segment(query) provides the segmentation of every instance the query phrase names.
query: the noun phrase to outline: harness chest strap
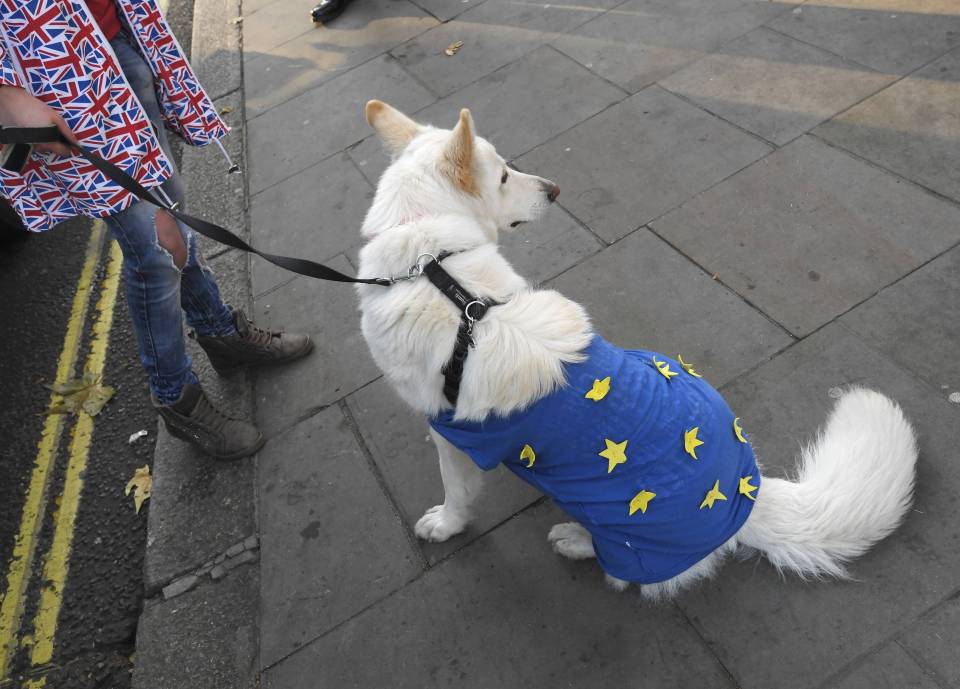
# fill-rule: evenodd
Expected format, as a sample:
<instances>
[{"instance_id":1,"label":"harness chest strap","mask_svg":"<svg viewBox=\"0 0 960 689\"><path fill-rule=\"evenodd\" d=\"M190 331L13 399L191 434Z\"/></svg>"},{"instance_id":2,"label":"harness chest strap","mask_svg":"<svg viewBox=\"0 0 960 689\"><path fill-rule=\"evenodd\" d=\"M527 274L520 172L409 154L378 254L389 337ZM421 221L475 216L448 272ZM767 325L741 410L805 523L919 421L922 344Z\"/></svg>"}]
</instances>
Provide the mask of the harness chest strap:
<instances>
[{"instance_id":1,"label":"harness chest strap","mask_svg":"<svg viewBox=\"0 0 960 689\"><path fill-rule=\"evenodd\" d=\"M494 301L477 297L466 290L448 273L443 269L439 262L450 254L442 254L424 265L423 272L434 286L457 306L461 313L460 322L452 355L441 371L444 377L443 393L448 402L456 408L465 363L470 350L475 344L472 335L475 323L483 319L492 306L499 305Z\"/></svg>"}]
</instances>

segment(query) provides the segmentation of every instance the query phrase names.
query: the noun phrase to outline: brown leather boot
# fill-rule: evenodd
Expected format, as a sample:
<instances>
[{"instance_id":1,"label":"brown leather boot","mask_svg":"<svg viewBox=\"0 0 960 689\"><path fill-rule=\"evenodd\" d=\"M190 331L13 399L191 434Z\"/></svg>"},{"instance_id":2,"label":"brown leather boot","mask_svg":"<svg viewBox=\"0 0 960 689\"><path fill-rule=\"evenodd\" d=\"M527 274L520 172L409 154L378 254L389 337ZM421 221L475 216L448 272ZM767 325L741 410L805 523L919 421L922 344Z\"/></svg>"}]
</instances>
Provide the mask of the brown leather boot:
<instances>
[{"instance_id":1,"label":"brown leather boot","mask_svg":"<svg viewBox=\"0 0 960 689\"><path fill-rule=\"evenodd\" d=\"M206 352L215 370L222 375L248 366L282 364L304 357L313 350L313 344L309 335L266 331L257 327L247 319L243 311L235 308L233 314L237 332L229 336L213 337L191 335Z\"/></svg>"},{"instance_id":2,"label":"brown leather boot","mask_svg":"<svg viewBox=\"0 0 960 689\"><path fill-rule=\"evenodd\" d=\"M239 459L255 453L264 445L265 440L261 432L252 424L228 417L213 405L199 386L186 383L179 399L171 405L161 406L154 399L154 404L171 435L194 445L213 458L223 460Z\"/></svg>"}]
</instances>

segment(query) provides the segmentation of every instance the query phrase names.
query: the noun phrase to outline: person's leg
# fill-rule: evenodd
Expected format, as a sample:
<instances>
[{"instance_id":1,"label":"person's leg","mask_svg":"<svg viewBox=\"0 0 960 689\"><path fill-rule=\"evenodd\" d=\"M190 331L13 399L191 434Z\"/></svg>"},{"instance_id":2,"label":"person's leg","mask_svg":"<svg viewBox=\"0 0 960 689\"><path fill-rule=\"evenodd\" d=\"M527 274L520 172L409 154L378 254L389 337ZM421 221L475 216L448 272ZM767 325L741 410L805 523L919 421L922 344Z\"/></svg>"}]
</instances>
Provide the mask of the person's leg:
<instances>
[{"instance_id":1,"label":"person's leg","mask_svg":"<svg viewBox=\"0 0 960 689\"><path fill-rule=\"evenodd\" d=\"M206 296L193 311L195 320L210 328L234 333L232 314L220 299L212 275L201 269L195 249L191 251L192 239L167 212L145 201L138 201L127 209L105 219L124 256L123 274L128 305L138 342L141 361L149 376L154 404L170 433L195 445L207 454L220 459L236 459L256 452L265 443L262 434L251 424L227 417L214 407L203 392L191 367L191 358L186 354L182 309L184 287L203 280ZM141 59L139 67L133 67L128 75L129 82L142 86L150 73ZM134 63L130 44L118 44L114 47L122 66ZM183 197L175 177L169 191ZM218 326L218 319L228 319L231 327ZM196 278L185 279L191 272Z\"/></svg>"},{"instance_id":2,"label":"person's leg","mask_svg":"<svg viewBox=\"0 0 960 689\"><path fill-rule=\"evenodd\" d=\"M158 405L169 405L178 401L185 383L198 384L191 368L191 360L185 349L180 301L180 271L177 266L175 246L170 242L165 248L160 241L160 233L155 227L156 208L144 202L138 202L126 210L105 219L124 256L123 271L125 292L139 347L141 362L148 375L152 394Z\"/></svg>"},{"instance_id":3,"label":"person's leg","mask_svg":"<svg viewBox=\"0 0 960 689\"><path fill-rule=\"evenodd\" d=\"M249 455L258 450L264 443L263 435L251 424L230 418L218 411L205 396L191 368L191 359L186 352L180 303L181 269L187 259L183 246L178 247L164 232L157 221L159 215L157 207L142 201L105 220L124 255L123 274L127 301L138 342L141 362L148 374L154 403L171 434L196 445L207 454L220 459L234 459Z\"/></svg>"},{"instance_id":4,"label":"person's leg","mask_svg":"<svg viewBox=\"0 0 960 689\"><path fill-rule=\"evenodd\" d=\"M169 238L175 248L170 251L176 257L181 255L181 303L189 325L217 371L225 373L245 366L286 363L307 355L314 347L308 335L268 332L254 326L241 311L232 311L223 301L213 274L201 255L193 232L166 212L159 211L156 220L158 237L162 245L169 248L164 239ZM154 89L153 76L147 64L122 33L111 42L125 75L153 125L164 152L170 157L170 150ZM162 186L171 201L182 206L185 199L182 180L176 172Z\"/></svg>"},{"instance_id":5,"label":"person's leg","mask_svg":"<svg viewBox=\"0 0 960 689\"><path fill-rule=\"evenodd\" d=\"M181 305L186 315L188 325L201 336L225 336L236 332L231 311L222 299L213 273L206 264L196 244L196 237L190 229L162 210L156 217L157 234L164 247L169 246L181 270ZM125 35L120 34L110 42L125 76L151 122L162 149L173 165L172 156L155 91L154 78L150 68ZM180 174L174 166L174 173L162 186L164 192L171 201L183 207L185 196Z\"/></svg>"}]
</instances>

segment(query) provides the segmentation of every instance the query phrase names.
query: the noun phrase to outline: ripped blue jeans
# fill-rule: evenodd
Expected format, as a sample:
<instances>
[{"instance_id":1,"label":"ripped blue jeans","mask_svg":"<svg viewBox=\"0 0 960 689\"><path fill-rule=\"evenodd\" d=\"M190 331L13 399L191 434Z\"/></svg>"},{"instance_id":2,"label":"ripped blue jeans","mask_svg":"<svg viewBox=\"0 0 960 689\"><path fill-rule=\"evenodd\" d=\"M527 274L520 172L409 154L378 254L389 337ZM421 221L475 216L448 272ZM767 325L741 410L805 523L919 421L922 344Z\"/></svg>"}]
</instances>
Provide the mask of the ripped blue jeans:
<instances>
[{"instance_id":1,"label":"ripped blue jeans","mask_svg":"<svg viewBox=\"0 0 960 689\"><path fill-rule=\"evenodd\" d=\"M156 222L158 208L140 200L127 209L104 219L123 252L123 276L127 301L138 343L141 362L148 374L151 392L160 405L169 405L178 400L185 383L198 384L184 343L183 312L189 325L200 336L222 336L236 332L231 310L222 300L213 274L200 255L194 234L182 223L177 223L186 251L186 260L179 269L172 253L159 244ZM153 75L148 65L124 35L120 34L110 42L126 78L154 126L164 153L172 160L154 89ZM176 171L162 188L173 202L183 204L184 193L181 179Z\"/></svg>"}]
</instances>

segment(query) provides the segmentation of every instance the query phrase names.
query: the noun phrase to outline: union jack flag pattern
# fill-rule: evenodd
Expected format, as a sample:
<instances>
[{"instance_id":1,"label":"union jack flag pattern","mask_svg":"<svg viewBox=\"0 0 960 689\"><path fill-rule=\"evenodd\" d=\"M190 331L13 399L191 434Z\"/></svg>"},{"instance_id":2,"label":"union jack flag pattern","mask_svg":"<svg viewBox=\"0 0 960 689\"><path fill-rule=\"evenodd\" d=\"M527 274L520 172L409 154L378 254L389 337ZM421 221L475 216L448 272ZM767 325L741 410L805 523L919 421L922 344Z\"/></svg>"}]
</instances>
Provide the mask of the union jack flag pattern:
<instances>
[{"instance_id":1,"label":"union jack flag pattern","mask_svg":"<svg viewBox=\"0 0 960 689\"><path fill-rule=\"evenodd\" d=\"M148 119L127 82L110 47L82 0L0 0L0 85L20 86L58 111L81 142L126 171L146 187L155 187L172 175L172 167L162 151ZM82 158L56 158L34 153L23 170L15 172L0 169L0 194L11 202L31 231L45 231L58 222L77 215L104 216L118 213L137 199L111 182ZM166 125L192 145L203 145L225 136L228 130L195 76L155 0L115 0L135 40L155 76L158 99Z\"/></svg>"}]
</instances>

